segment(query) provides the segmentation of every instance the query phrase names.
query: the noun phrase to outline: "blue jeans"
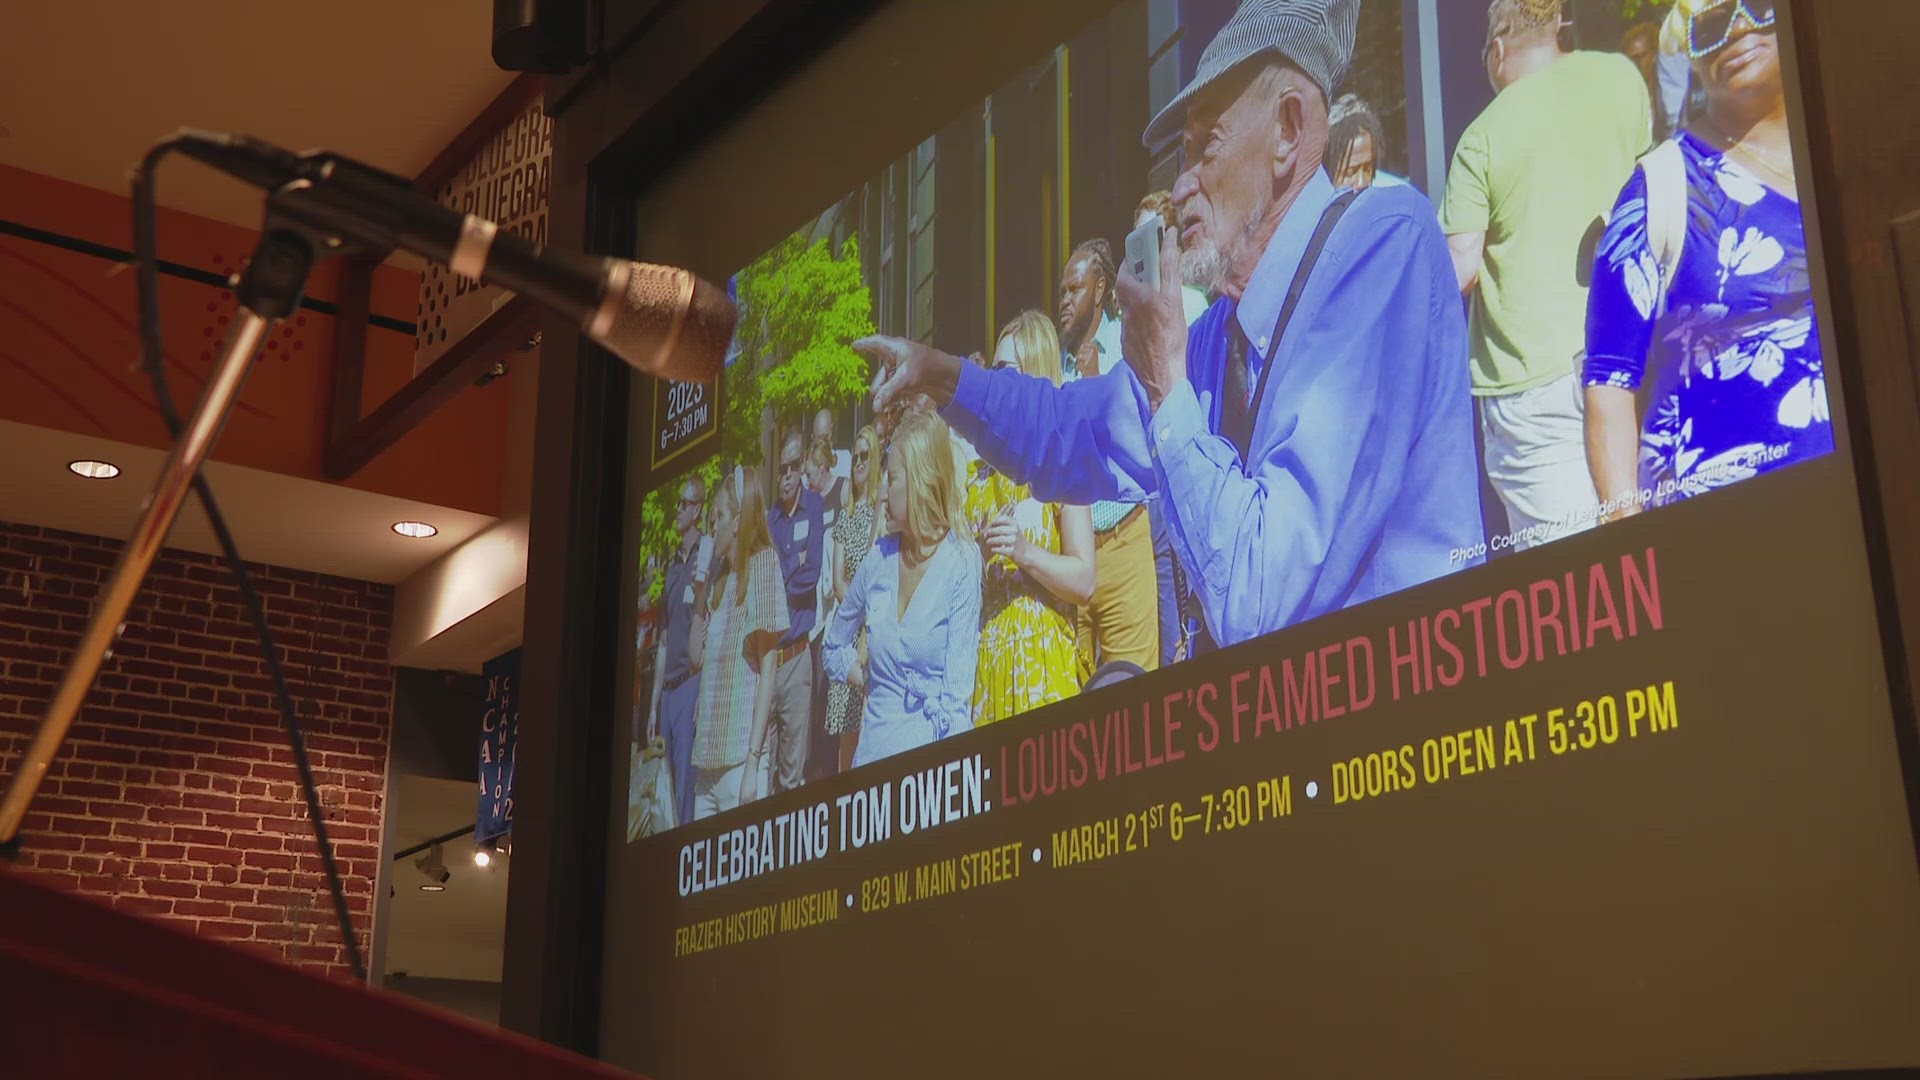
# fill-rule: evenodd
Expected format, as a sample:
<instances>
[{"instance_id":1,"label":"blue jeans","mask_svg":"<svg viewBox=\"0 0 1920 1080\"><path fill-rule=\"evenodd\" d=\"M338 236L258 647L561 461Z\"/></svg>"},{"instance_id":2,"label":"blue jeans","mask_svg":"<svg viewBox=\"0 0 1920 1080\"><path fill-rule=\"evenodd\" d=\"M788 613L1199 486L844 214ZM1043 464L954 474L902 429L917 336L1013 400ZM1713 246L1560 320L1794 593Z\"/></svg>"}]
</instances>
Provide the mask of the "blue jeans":
<instances>
[{"instance_id":1,"label":"blue jeans","mask_svg":"<svg viewBox=\"0 0 1920 1080\"><path fill-rule=\"evenodd\" d=\"M672 689L663 689L661 696L659 729L666 746L667 762L674 789L676 824L683 825L693 821L695 774L690 760L694 739L694 724L701 679L696 674Z\"/></svg>"}]
</instances>

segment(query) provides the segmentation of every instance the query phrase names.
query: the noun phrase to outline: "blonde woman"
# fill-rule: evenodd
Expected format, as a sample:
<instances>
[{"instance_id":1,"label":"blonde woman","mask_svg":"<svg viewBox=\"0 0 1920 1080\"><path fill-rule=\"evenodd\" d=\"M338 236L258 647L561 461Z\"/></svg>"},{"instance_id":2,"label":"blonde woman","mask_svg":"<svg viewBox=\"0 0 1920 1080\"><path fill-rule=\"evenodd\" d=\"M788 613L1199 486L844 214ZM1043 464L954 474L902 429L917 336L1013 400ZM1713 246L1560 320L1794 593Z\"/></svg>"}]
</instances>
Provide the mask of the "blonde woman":
<instances>
[{"instance_id":1,"label":"blonde woman","mask_svg":"<svg viewBox=\"0 0 1920 1080\"><path fill-rule=\"evenodd\" d=\"M1090 507L1039 503L1032 499L1028 489L982 463L976 463L963 505L969 520L975 522L985 550L981 653L972 700L972 715L975 726L992 723L1067 697L1076 693L1074 609L1089 602L1095 587L1094 536ZM1062 376L1060 343L1052 321L1032 309L1015 317L999 332L992 367L1009 367L1059 384Z\"/></svg>"},{"instance_id":2,"label":"blonde woman","mask_svg":"<svg viewBox=\"0 0 1920 1080\"><path fill-rule=\"evenodd\" d=\"M845 598L859 568L879 537L883 514L880 507L882 459L879 436L874 426L863 428L855 439L851 457L850 497L835 522L833 537L838 556L833 565L832 602L836 609ZM843 680L829 680L825 731L838 742L838 766L841 773L850 768L859 736L859 726L866 695ZM856 666L865 667L867 640L864 626L856 635Z\"/></svg>"},{"instance_id":3,"label":"blonde woman","mask_svg":"<svg viewBox=\"0 0 1920 1080\"><path fill-rule=\"evenodd\" d=\"M704 818L753 800L767 741L767 723L774 689L773 662L780 636L787 631L790 621L783 579L768 529L765 498L743 470L734 469L715 493L712 513L715 553L727 568L708 588L706 619L694 627L690 651L703 657L700 696L694 723L694 819Z\"/></svg>"},{"instance_id":4,"label":"blonde woman","mask_svg":"<svg viewBox=\"0 0 1920 1080\"><path fill-rule=\"evenodd\" d=\"M982 566L978 548L966 534L949 430L936 415L912 414L899 421L885 463L885 536L859 565L824 637L824 662L829 676L865 693L859 739L851 761L853 768L971 729L971 700L979 652ZM863 625L867 632L867 658L861 662L856 641Z\"/></svg>"}]
</instances>

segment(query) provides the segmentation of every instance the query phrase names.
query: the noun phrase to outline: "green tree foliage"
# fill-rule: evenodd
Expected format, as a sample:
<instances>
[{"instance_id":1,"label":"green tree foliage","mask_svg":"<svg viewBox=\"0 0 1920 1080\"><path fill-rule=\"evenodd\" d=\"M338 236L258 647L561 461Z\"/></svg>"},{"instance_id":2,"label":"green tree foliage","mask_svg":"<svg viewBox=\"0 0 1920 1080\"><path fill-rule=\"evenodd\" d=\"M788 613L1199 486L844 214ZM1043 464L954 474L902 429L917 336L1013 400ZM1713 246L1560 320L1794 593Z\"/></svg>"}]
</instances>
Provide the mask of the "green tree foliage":
<instances>
[{"instance_id":1,"label":"green tree foliage","mask_svg":"<svg viewBox=\"0 0 1920 1080\"><path fill-rule=\"evenodd\" d=\"M786 425L820 408L841 409L853 404L868 388L867 363L849 347L853 340L874 332L871 292L862 277L857 238L848 238L836 257L826 239L810 241L795 233L761 256L736 277L736 291L742 317L737 339L739 354L726 375L726 407L722 422L724 452L744 464L758 465L762 455L760 436L764 409L771 408L777 425Z\"/></svg>"},{"instance_id":2,"label":"green tree foliage","mask_svg":"<svg viewBox=\"0 0 1920 1080\"><path fill-rule=\"evenodd\" d=\"M1631 22L1663 16L1671 4L1671 0L1620 0L1621 17Z\"/></svg>"},{"instance_id":3,"label":"green tree foliage","mask_svg":"<svg viewBox=\"0 0 1920 1080\"><path fill-rule=\"evenodd\" d=\"M789 424L820 408L845 409L867 391L867 363L849 348L854 339L874 332L871 294L862 277L857 240L849 237L836 257L826 239L807 242L803 231L786 238L736 275L736 296L742 315L736 338L737 354L725 372L720 452L693 471L706 481L709 500L724 470L738 464L753 468L763 463L762 416L771 407L777 424ZM644 604L657 604L664 586L664 565L680 541L673 527L681 480L676 478L643 496L636 558L647 583Z\"/></svg>"}]
</instances>

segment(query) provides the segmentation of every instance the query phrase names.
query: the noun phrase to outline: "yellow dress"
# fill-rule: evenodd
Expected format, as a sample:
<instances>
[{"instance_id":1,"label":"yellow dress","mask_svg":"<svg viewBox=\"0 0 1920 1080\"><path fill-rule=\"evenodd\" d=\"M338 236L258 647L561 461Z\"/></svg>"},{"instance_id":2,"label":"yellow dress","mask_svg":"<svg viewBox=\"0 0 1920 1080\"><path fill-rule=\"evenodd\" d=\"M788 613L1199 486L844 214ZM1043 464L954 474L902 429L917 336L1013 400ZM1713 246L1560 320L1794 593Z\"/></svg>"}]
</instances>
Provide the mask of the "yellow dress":
<instances>
[{"instance_id":1,"label":"yellow dress","mask_svg":"<svg viewBox=\"0 0 1920 1080\"><path fill-rule=\"evenodd\" d=\"M1074 678L1075 642L1072 608L1058 601L1002 555L988 558L984 572L981 643L972 706L974 726L993 723L1073 695L1078 688ZM1028 489L976 461L971 470L963 508L977 531L1010 504L1029 541L1057 554L1061 549L1059 506L1032 501Z\"/></svg>"}]
</instances>

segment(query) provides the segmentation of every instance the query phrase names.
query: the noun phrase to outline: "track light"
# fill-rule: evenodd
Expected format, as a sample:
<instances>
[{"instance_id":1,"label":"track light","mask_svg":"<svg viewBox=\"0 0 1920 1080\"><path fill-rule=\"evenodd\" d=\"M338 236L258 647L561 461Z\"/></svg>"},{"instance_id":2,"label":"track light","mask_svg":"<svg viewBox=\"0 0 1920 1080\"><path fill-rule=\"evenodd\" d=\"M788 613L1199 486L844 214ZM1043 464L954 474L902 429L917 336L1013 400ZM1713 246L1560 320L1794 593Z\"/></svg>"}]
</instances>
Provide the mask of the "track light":
<instances>
[{"instance_id":1,"label":"track light","mask_svg":"<svg viewBox=\"0 0 1920 1080\"><path fill-rule=\"evenodd\" d=\"M450 879L451 874L445 864L441 845L437 843L432 845L428 853L415 861L416 868L434 884L442 886Z\"/></svg>"}]
</instances>

